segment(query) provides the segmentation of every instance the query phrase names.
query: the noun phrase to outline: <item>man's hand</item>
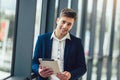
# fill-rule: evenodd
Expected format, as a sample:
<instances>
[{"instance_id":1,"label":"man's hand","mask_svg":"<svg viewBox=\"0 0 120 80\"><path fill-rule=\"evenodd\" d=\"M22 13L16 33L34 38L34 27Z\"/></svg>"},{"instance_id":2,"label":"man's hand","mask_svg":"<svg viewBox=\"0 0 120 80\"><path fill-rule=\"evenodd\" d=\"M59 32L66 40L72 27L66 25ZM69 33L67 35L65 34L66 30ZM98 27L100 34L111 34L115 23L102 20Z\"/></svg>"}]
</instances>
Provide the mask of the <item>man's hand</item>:
<instances>
[{"instance_id":1,"label":"man's hand","mask_svg":"<svg viewBox=\"0 0 120 80\"><path fill-rule=\"evenodd\" d=\"M40 76L44 78L50 77L53 73L53 70L51 68L45 67L40 66L39 71Z\"/></svg>"},{"instance_id":2,"label":"man's hand","mask_svg":"<svg viewBox=\"0 0 120 80\"><path fill-rule=\"evenodd\" d=\"M57 77L61 80L68 80L72 77L71 76L70 72L66 71L65 71L61 73L57 73Z\"/></svg>"}]
</instances>

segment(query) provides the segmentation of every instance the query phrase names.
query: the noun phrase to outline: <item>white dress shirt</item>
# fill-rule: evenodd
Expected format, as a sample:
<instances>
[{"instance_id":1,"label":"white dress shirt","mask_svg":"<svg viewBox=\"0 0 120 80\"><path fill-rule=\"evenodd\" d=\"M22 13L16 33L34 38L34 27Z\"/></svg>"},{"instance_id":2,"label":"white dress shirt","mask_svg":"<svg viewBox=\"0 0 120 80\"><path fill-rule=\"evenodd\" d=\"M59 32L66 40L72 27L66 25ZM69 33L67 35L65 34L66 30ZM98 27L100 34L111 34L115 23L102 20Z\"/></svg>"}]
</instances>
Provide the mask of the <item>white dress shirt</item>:
<instances>
[{"instance_id":1,"label":"white dress shirt","mask_svg":"<svg viewBox=\"0 0 120 80\"><path fill-rule=\"evenodd\" d=\"M64 53L65 45L65 41L66 39L70 39L70 36L68 32L62 39L59 39L55 36L54 31L51 36L51 40L53 37L52 50L52 54L51 58L57 60L58 62L59 68L60 66L60 71L62 72L64 68L63 69L64 64L63 66L64 62ZM60 80L56 77L55 73L54 75L51 75L50 80Z\"/></svg>"}]
</instances>

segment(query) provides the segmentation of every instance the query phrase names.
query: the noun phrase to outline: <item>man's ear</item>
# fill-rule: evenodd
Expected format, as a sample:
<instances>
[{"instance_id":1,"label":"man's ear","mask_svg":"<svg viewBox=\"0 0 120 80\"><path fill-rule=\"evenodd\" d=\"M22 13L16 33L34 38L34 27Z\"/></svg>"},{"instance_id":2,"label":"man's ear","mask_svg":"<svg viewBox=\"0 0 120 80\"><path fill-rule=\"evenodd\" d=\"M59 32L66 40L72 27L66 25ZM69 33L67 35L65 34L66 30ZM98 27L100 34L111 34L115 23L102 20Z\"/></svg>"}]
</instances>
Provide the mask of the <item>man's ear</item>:
<instances>
[{"instance_id":1,"label":"man's ear","mask_svg":"<svg viewBox=\"0 0 120 80\"><path fill-rule=\"evenodd\" d=\"M57 24L59 20L59 16L56 20L56 24Z\"/></svg>"}]
</instances>

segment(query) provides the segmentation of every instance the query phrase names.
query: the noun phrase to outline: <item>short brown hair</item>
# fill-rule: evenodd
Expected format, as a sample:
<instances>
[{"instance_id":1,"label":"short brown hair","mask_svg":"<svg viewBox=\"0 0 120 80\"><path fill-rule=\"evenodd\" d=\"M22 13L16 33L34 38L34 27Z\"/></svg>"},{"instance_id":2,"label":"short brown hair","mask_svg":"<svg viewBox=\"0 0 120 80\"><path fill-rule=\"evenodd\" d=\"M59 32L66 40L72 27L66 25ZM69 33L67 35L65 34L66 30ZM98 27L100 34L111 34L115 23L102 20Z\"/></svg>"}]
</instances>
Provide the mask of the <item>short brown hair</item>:
<instances>
[{"instance_id":1,"label":"short brown hair","mask_svg":"<svg viewBox=\"0 0 120 80\"><path fill-rule=\"evenodd\" d=\"M74 18L75 21L77 17L77 13L72 9L68 8L63 8L65 9L62 9L60 13L60 17L62 16L71 17L69 18Z\"/></svg>"}]
</instances>

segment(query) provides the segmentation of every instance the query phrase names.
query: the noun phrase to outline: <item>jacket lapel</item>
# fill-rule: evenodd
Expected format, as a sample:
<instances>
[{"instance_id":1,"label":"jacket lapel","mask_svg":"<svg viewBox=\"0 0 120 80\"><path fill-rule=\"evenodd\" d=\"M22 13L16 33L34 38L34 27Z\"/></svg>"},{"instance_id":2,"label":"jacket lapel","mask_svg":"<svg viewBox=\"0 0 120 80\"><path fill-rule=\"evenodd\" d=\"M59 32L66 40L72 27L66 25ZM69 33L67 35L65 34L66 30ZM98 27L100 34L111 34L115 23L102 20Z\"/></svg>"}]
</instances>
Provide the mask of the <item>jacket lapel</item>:
<instances>
[{"instance_id":1,"label":"jacket lapel","mask_svg":"<svg viewBox=\"0 0 120 80\"><path fill-rule=\"evenodd\" d=\"M64 69L66 64L67 66L66 62L67 64L67 58L69 57L71 44L71 40L67 39L66 40L65 46L64 57Z\"/></svg>"},{"instance_id":2,"label":"jacket lapel","mask_svg":"<svg viewBox=\"0 0 120 80\"><path fill-rule=\"evenodd\" d=\"M45 55L46 53L46 58L51 58L52 45L52 43L53 39L49 38L51 37L51 34L49 34L49 36L47 40L47 45L45 51L46 49L45 53L46 51Z\"/></svg>"},{"instance_id":3,"label":"jacket lapel","mask_svg":"<svg viewBox=\"0 0 120 80\"><path fill-rule=\"evenodd\" d=\"M49 54L48 58L51 58L52 51L51 53L52 49L52 43L53 39L50 39L49 43L48 52L48 56Z\"/></svg>"}]
</instances>

